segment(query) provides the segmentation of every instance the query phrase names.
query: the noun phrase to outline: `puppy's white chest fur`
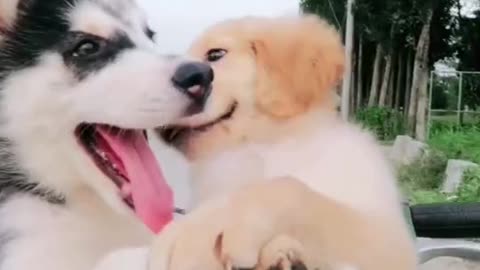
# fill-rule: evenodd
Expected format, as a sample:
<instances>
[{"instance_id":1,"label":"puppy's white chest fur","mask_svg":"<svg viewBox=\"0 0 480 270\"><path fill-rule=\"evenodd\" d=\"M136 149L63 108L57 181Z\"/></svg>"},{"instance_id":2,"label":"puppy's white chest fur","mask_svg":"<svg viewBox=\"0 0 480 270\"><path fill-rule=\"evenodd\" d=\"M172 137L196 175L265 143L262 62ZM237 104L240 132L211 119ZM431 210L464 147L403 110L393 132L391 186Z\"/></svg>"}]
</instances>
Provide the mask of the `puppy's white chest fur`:
<instances>
[{"instance_id":1,"label":"puppy's white chest fur","mask_svg":"<svg viewBox=\"0 0 480 270\"><path fill-rule=\"evenodd\" d=\"M289 137L276 143L268 144L250 144L226 151L210 159L198 162L193 165L194 185L194 203L234 190L253 181L267 181L276 177L291 176L302 181L318 192L342 203L369 213L389 213L397 215L399 197L397 193L395 178L379 147L371 136L355 126L338 121L334 121L327 124L322 124L311 132Z\"/></svg>"}]
</instances>

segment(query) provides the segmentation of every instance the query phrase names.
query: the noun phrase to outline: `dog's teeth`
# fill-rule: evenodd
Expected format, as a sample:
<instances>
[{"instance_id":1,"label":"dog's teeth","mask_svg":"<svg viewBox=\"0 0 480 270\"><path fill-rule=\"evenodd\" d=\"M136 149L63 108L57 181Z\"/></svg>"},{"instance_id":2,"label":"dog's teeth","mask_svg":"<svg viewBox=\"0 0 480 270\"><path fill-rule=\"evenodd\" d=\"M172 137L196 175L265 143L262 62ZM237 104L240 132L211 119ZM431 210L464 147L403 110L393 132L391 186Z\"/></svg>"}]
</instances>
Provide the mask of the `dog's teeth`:
<instances>
[{"instance_id":1,"label":"dog's teeth","mask_svg":"<svg viewBox=\"0 0 480 270\"><path fill-rule=\"evenodd\" d=\"M106 152L102 151L98 149L97 148L96 153L104 162L108 162L109 160Z\"/></svg>"}]
</instances>

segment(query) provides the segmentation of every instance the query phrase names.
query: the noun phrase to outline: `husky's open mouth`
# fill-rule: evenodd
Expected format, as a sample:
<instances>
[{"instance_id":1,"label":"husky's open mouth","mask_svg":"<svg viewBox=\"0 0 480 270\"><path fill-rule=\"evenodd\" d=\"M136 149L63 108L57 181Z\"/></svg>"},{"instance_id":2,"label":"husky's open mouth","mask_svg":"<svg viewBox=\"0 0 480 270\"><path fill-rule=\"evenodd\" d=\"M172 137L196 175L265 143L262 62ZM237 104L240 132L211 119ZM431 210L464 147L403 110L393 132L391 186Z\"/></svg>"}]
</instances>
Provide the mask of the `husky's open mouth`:
<instances>
[{"instance_id":1,"label":"husky's open mouth","mask_svg":"<svg viewBox=\"0 0 480 270\"><path fill-rule=\"evenodd\" d=\"M236 110L238 105L235 101L229 108L226 112L213 120L207 123L196 126L170 126L159 129L159 133L163 140L168 144L172 145L176 145L179 141L183 137L187 134L202 132L204 132L216 125L228 120L232 117Z\"/></svg>"},{"instance_id":2,"label":"husky's open mouth","mask_svg":"<svg viewBox=\"0 0 480 270\"><path fill-rule=\"evenodd\" d=\"M154 155L148 144L144 130L127 130L105 125L87 124L83 124L78 126L75 132L78 139L79 143L97 166L118 188L119 194L123 200L149 228L156 232L160 230L172 217L174 209L172 203L173 202L172 193L165 180Z\"/></svg>"}]
</instances>

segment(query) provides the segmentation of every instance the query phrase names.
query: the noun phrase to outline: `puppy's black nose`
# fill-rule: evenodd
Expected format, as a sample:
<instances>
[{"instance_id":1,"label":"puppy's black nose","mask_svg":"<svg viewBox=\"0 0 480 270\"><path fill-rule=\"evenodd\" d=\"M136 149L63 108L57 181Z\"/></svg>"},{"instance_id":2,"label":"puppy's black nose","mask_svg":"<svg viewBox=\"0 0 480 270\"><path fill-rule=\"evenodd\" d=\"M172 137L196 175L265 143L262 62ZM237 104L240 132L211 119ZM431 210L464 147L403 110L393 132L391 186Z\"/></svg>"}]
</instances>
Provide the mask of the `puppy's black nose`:
<instances>
[{"instance_id":1,"label":"puppy's black nose","mask_svg":"<svg viewBox=\"0 0 480 270\"><path fill-rule=\"evenodd\" d=\"M209 94L212 82L214 78L214 73L212 69L208 64L200 62L187 62L189 63L184 63L179 66L173 74L172 81L176 88L186 94L193 99L197 101L204 101Z\"/></svg>"}]
</instances>

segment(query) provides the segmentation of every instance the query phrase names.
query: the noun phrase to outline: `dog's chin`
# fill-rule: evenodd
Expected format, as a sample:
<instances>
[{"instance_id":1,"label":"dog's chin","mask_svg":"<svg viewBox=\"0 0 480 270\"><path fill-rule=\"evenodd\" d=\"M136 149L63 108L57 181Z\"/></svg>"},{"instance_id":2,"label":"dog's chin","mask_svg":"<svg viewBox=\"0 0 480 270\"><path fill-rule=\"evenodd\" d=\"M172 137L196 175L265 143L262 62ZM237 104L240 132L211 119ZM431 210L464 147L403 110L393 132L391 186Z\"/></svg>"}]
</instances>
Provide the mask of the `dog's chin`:
<instances>
[{"instance_id":1,"label":"dog's chin","mask_svg":"<svg viewBox=\"0 0 480 270\"><path fill-rule=\"evenodd\" d=\"M225 123L229 121L234 115L236 111L238 106L238 102L233 102L228 108L227 110L222 113L219 113L216 117L212 117L211 120L200 123L198 125L192 124L187 126L181 125L175 125L164 127L158 128L157 132L161 138L166 144L174 147L179 148L185 143L189 140L194 138L197 136L205 133L217 126Z\"/></svg>"}]
</instances>

